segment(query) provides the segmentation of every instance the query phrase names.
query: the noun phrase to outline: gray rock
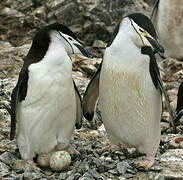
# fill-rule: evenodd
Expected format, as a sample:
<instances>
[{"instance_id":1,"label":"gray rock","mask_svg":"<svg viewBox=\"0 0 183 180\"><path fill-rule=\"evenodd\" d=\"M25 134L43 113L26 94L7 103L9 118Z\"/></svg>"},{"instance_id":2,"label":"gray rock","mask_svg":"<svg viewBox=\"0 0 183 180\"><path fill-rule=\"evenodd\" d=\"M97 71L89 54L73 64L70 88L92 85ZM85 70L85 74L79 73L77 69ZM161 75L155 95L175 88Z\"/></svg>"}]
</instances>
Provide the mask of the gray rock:
<instances>
[{"instance_id":1,"label":"gray rock","mask_svg":"<svg viewBox=\"0 0 183 180\"><path fill-rule=\"evenodd\" d=\"M108 44L100 40L95 40L92 46L92 47L97 48L106 48L107 45Z\"/></svg>"},{"instance_id":2,"label":"gray rock","mask_svg":"<svg viewBox=\"0 0 183 180\"><path fill-rule=\"evenodd\" d=\"M128 163L124 161L117 164L117 170L118 170L120 174L125 174L127 170L128 164Z\"/></svg>"},{"instance_id":3,"label":"gray rock","mask_svg":"<svg viewBox=\"0 0 183 180\"><path fill-rule=\"evenodd\" d=\"M1 162L0 163L0 173L2 177L8 175L9 174L9 170L10 168L5 164Z\"/></svg>"},{"instance_id":4,"label":"gray rock","mask_svg":"<svg viewBox=\"0 0 183 180\"><path fill-rule=\"evenodd\" d=\"M37 8L30 14L34 15L39 18L45 21L47 21L47 19L46 8L43 6Z\"/></svg>"},{"instance_id":5,"label":"gray rock","mask_svg":"<svg viewBox=\"0 0 183 180\"><path fill-rule=\"evenodd\" d=\"M4 153L0 155L0 161L4 162L5 164L10 165L10 163L11 163L13 159L17 159L12 153L8 152L4 152Z\"/></svg>"},{"instance_id":6,"label":"gray rock","mask_svg":"<svg viewBox=\"0 0 183 180\"><path fill-rule=\"evenodd\" d=\"M67 173L65 172L61 172L59 176L59 179L61 180L65 180L67 177Z\"/></svg>"},{"instance_id":7,"label":"gray rock","mask_svg":"<svg viewBox=\"0 0 183 180\"><path fill-rule=\"evenodd\" d=\"M26 16L24 14L16 10L16 9L5 7L4 9L0 11L0 15L12 17L21 17Z\"/></svg>"},{"instance_id":8,"label":"gray rock","mask_svg":"<svg viewBox=\"0 0 183 180\"><path fill-rule=\"evenodd\" d=\"M74 180L75 179L75 175L73 174L69 175L66 179L67 180Z\"/></svg>"},{"instance_id":9,"label":"gray rock","mask_svg":"<svg viewBox=\"0 0 183 180\"><path fill-rule=\"evenodd\" d=\"M11 168L17 172L23 172L28 171L29 172L36 171L36 169L24 160L12 160L11 164L10 165Z\"/></svg>"},{"instance_id":10,"label":"gray rock","mask_svg":"<svg viewBox=\"0 0 183 180\"><path fill-rule=\"evenodd\" d=\"M154 180L165 180L165 179L164 175L158 174L154 177Z\"/></svg>"},{"instance_id":11,"label":"gray rock","mask_svg":"<svg viewBox=\"0 0 183 180\"><path fill-rule=\"evenodd\" d=\"M96 179L100 179L101 177L101 176L97 171L92 169L88 169L88 171L92 176L93 177Z\"/></svg>"},{"instance_id":12,"label":"gray rock","mask_svg":"<svg viewBox=\"0 0 183 180\"><path fill-rule=\"evenodd\" d=\"M39 173L38 173L24 172L23 175L24 180L32 180L41 179L42 177L43 176Z\"/></svg>"}]
</instances>

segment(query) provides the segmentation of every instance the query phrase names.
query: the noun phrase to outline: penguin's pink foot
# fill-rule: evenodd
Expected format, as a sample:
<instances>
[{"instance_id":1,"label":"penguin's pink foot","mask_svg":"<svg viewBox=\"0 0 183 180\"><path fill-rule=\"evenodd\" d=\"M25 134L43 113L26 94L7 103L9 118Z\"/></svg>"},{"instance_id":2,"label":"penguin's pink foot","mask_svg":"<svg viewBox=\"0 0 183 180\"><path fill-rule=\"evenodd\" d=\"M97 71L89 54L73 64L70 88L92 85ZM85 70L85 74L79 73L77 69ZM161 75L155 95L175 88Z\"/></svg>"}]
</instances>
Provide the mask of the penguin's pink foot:
<instances>
[{"instance_id":1,"label":"penguin's pink foot","mask_svg":"<svg viewBox=\"0 0 183 180\"><path fill-rule=\"evenodd\" d=\"M27 162L35 169L39 171L41 170L38 166L37 168L36 162L35 164L33 159L28 159Z\"/></svg>"},{"instance_id":2,"label":"penguin's pink foot","mask_svg":"<svg viewBox=\"0 0 183 180\"><path fill-rule=\"evenodd\" d=\"M70 155L79 155L80 154L76 149L72 147L73 146L69 144L66 148L63 149L68 152Z\"/></svg>"},{"instance_id":3,"label":"penguin's pink foot","mask_svg":"<svg viewBox=\"0 0 183 180\"><path fill-rule=\"evenodd\" d=\"M150 155L146 155L142 160L137 160L136 163L137 167L141 167L145 169L145 170L149 170L155 163L155 161L154 156Z\"/></svg>"},{"instance_id":4,"label":"penguin's pink foot","mask_svg":"<svg viewBox=\"0 0 183 180\"><path fill-rule=\"evenodd\" d=\"M121 150L121 146L120 143L118 144L112 144L105 146L102 150L103 152L111 150L112 152L116 151L120 151Z\"/></svg>"}]
</instances>

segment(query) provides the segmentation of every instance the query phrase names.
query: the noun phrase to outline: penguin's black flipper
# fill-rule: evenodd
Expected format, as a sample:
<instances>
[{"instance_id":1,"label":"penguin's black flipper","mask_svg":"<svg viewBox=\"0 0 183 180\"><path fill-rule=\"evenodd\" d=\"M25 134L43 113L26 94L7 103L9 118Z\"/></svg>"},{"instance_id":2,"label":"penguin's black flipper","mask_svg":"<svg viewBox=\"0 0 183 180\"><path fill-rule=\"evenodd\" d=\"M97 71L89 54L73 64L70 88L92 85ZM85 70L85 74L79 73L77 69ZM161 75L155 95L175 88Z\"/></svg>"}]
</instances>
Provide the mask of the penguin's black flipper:
<instances>
[{"instance_id":1,"label":"penguin's black flipper","mask_svg":"<svg viewBox=\"0 0 183 180\"><path fill-rule=\"evenodd\" d=\"M156 0L156 1L153 8L151 16L151 20L153 21L155 16L157 15L157 11L159 3L159 0Z\"/></svg>"},{"instance_id":2,"label":"penguin's black flipper","mask_svg":"<svg viewBox=\"0 0 183 180\"><path fill-rule=\"evenodd\" d=\"M76 104L76 124L75 122L76 129L80 129L82 126L82 119L83 113L82 108L81 97L74 81L73 79L74 88L75 90Z\"/></svg>"},{"instance_id":3,"label":"penguin's black flipper","mask_svg":"<svg viewBox=\"0 0 183 180\"><path fill-rule=\"evenodd\" d=\"M26 96L27 92L28 75L28 70L22 69L19 75L18 81L17 84L13 90L11 96L11 104L10 102L11 108L10 114L11 116L11 127L10 136L10 140L13 140L15 136L16 130L16 110L18 102L24 100Z\"/></svg>"},{"instance_id":4,"label":"penguin's black flipper","mask_svg":"<svg viewBox=\"0 0 183 180\"><path fill-rule=\"evenodd\" d=\"M163 94L165 98L165 102L168 109L170 115L170 119L172 127L173 127L174 133L176 132L175 123L174 113L173 112L171 108L169 99L164 87L163 84L162 80L160 76L159 70L154 54L153 50L148 46L146 46L141 49L142 54L144 54L149 55L150 59L150 65L149 67L150 73L153 83L157 89L159 88Z\"/></svg>"},{"instance_id":5,"label":"penguin's black flipper","mask_svg":"<svg viewBox=\"0 0 183 180\"><path fill-rule=\"evenodd\" d=\"M99 82L100 74L102 63L102 61L97 71L94 75L92 79L89 83L86 90L84 95L83 98L83 114L86 119L90 121L93 119L95 107L99 94Z\"/></svg>"},{"instance_id":6,"label":"penguin's black flipper","mask_svg":"<svg viewBox=\"0 0 183 180\"><path fill-rule=\"evenodd\" d=\"M183 115L183 81L180 85L178 91L177 100L176 115L175 122L176 124Z\"/></svg>"}]
</instances>

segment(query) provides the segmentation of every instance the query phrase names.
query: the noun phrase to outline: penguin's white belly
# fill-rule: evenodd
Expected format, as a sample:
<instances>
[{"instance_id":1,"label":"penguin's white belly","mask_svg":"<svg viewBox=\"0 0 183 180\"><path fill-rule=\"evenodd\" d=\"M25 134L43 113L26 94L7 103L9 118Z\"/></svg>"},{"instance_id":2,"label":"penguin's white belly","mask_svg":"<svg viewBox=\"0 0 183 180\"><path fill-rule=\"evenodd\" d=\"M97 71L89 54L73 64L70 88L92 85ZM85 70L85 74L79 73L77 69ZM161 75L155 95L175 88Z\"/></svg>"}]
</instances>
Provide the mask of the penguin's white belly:
<instances>
[{"instance_id":1,"label":"penguin's white belly","mask_svg":"<svg viewBox=\"0 0 183 180\"><path fill-rule=\"evenodd\" d=\"M105 63L102 69L100 79L99 99L99 103L104 124L107 132L112 143L124 143L137 148L140 152L144 153L148 153L154 155L158 147L160 138L160 127L161 105L161 96L159 90L155 89L150 76L148 68L148 64L143 65L135 67L121 66L116 64L116 65L107 66Z\"/></svg>"},{"instance_id":2,"label":"penguin's white belly","mask_svg":"<svg viewBox=\"0 0 183 180\"><path fill-rule=\"evenodd\" d=\"M17 120L19 121L18 126L18 131L17 140L20 151L24 159L32 158L35 154L46 153L54 149L57 144L60 148L64 148L68 145L72 135L74 129L76 114L76 107L75 94L71 74L71 68L64 68L60 69L59 67L44 68L43 65L35 64L30 71L29 76L27 95L24 101L18 104Z\"/></svg>"},{"instance_id":3,"label":"penguin's white belly","mask_svg":"<svg viewBox=\"0 0 183 180\"><path fill-rule=\"evenodd\" d=\"M183 60L183 50L182 52L183 46L183 18L182 20L183 14L183 2L179 0L173 0L175 1L169 0L161 0L159 6L157 17L157 21L156 19L157 25L155 22L155 26L157 29L158 35L162 44L163 45L165 49L165 54L163 54L167 57L172 57L181 60Z\"/></svg>"}]
</instances>

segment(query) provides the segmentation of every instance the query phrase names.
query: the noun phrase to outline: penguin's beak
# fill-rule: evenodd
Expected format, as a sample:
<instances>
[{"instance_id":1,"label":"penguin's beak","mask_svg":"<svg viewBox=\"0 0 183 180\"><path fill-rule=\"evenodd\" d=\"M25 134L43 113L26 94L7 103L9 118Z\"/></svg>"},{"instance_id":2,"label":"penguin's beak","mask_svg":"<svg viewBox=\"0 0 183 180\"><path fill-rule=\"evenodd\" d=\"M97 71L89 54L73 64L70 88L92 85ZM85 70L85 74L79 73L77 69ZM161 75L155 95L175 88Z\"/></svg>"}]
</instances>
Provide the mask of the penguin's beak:
<instances>
[{"instance_id":1,"label":"penguin's beak","mask_svg":"<svg viewBox=\"0 0 183 180\"><path fill-rule=\"evenodd\" d=\"M92 53L90 53L88 49L84 48L83 46L78 44L74 44L81 52L83 55L89 58L93 58L94 57Z\"/></svg>"},{"instance_id":2,"label":"penguin's beak","mask_svg":"<svg viewBox=\"0 0 183 180\"><path fill-rule=\"evenodd\" d=\"M151 37L147 36L144 37L149 41L149 42L155 50L161 53L164 53L164 49L162 45L156 40Z\"/></svg>"}]
</instances>

